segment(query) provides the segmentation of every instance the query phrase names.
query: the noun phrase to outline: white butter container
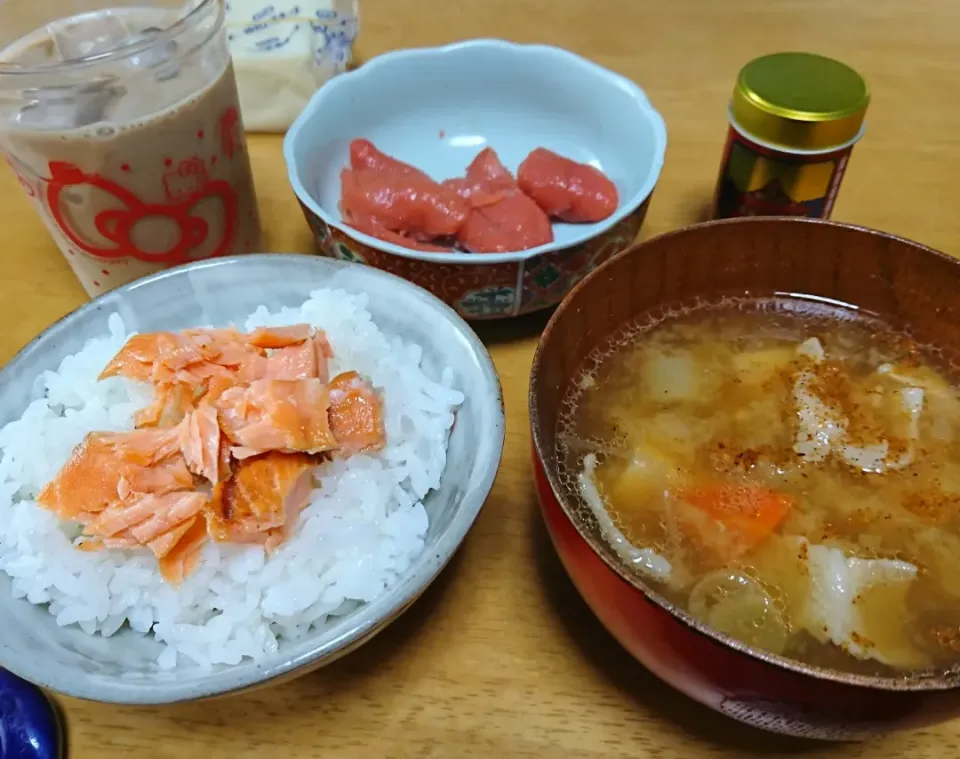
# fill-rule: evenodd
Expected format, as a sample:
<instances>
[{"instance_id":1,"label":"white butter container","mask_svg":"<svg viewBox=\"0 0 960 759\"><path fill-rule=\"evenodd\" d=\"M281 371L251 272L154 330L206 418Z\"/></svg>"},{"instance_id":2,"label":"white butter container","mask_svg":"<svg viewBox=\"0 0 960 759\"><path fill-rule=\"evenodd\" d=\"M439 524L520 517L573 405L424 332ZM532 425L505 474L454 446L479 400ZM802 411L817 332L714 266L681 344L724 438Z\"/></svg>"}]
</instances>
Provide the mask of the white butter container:
<instances>
[{"instance_id":1,"label":"white butter container","mask_svg":"<svg viewBox=\"0 0 960 759\"><path fill-rule=\"evenodd\" d=\"M343 72L351 59L353 44L359 30L359 0L281 0L271 3L264 0L226 0L226 25L229 43L234 62L244 124L248 132L283 132L289 127L318 88L331 77Z\"/></svg>"}]
</instances>

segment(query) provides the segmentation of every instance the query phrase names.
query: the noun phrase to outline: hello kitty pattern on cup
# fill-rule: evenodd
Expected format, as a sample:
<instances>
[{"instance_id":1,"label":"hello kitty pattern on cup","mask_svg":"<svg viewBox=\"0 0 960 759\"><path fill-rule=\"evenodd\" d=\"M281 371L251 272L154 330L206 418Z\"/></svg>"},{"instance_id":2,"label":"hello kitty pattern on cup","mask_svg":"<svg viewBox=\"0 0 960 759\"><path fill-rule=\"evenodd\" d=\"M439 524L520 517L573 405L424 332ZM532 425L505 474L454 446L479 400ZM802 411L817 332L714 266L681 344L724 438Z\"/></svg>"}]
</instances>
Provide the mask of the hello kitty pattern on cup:
<instances>
[{"instance_id":1,"label":"hello kitty pattern on cup","mask_svg":"<svg viewBox=\"0 0 960 759\"><path fill-rule=\"evenodd\" d=\"M222 27L223 6L215 0L198 0L187 19L198 25L198 40L189 37L190 23L176 34L162 32L178 17L170 9L146 8L110 9L49 24L0 52L0 81L4 75L3 62L34 57L51 47L100 56L95 63L76 66L51 60L54 76L42 71L35 75L36 86L23 89L18 100L0 100L0 150L88 293L92 296L159 269L205 258L251 252L259 249L260 225L234 75Z\"/></svg>"}]
</instances>

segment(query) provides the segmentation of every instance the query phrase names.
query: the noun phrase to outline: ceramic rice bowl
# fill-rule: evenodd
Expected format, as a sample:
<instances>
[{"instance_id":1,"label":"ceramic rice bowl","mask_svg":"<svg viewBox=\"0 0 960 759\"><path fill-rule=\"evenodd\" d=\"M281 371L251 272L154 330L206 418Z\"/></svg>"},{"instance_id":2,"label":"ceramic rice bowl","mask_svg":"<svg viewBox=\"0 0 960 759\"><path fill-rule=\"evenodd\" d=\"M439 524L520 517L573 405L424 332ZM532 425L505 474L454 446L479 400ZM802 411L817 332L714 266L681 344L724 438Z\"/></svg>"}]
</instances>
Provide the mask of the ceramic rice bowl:
<instances>
[{"instance_id":1,"label":"ceramic rice bowl","mask_svg":"<svg viewBox=\"0 0 960 759\"><path fill-rule=\"evenodd\" d=\"M40 397L43 385L35 381L43 372L56 370L65 356L76 354L89 338L104 336L109 315L119 313L129 331L177 330L194 326L240 324L262 304L274 312L283 307L298 308L317 288L346 291L344 297L365 294L374 323L389 338L396 337L422 348L421 366L432 378L449 368L466 400L457 410L439 486L422 500L429 522L422 551L390 586L369 602L307 631L302 637L279 641L279 649L234 665L196 666L187 660L173 669L158 668L159 642L125 627L111 637L87 634L74 624L61 627L47 608L11 596L11 578L0 570L0 666L38 685L74 697L121 704L152 704L186 701L240 691L299 676L338 659L370 639L415 602L452 557L472 525L491 488L500 460L504 436L504 417L499 382L490 357L474 333L453 311L421 288L376 269L312 256L270 254L204 261L165 271L114 290L84 305L43 332L0 371L0 425L20 417L28 403Z\"/></svg>"}]
</instances>

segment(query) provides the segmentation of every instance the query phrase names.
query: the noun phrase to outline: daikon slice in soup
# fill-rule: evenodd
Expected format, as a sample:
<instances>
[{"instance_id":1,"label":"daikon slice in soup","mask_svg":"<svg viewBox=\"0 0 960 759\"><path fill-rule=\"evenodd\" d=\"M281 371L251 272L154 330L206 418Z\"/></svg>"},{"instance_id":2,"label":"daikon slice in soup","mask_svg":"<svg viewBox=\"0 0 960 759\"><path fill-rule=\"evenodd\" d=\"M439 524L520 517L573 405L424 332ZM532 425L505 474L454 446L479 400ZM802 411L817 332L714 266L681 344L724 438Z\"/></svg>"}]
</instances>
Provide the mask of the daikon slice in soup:
<instances>
[{"instance_id":1,"label":"daikon slice in soup","mask_svg":"<svg viewBox=\"0 0 960 759\"><path fill-rule=\"evenodd\" d=\"M808 664L853 673L891 676L918 669L946 669L960 663L960 392L934 351L858 312L789 299L741 300L714 306L701 305L648 324L627 326L601 351L591 356L570 388L558 428L558 455L565 481L622 562L672 602L707 625L750 646Z\"/></svg>"}]
</instances>

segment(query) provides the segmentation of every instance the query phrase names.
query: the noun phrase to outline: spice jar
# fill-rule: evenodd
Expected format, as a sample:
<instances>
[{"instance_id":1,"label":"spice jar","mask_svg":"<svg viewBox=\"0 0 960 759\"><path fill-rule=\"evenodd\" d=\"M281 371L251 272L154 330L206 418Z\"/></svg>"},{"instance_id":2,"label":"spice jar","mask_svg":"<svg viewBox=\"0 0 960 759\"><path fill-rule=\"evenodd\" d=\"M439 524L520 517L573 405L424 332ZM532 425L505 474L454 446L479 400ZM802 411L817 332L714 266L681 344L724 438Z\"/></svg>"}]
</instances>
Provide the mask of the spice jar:
<instances>
[{"instance_id":1,"label":"spice jar","mask_svg":"<svg viewBox=\"0 0 960 759\"><path fill-rule=\"evenodd\" d=\"M852 148L864 133L864 119L871 95L865 81L856 71L842 63L813 53L776 53L752 60L741 69L729 109L730 126L717 186L714 208L714 218L784 215L829 218Z\"/></svg>"}]
</instances>

